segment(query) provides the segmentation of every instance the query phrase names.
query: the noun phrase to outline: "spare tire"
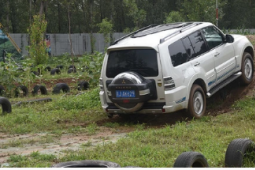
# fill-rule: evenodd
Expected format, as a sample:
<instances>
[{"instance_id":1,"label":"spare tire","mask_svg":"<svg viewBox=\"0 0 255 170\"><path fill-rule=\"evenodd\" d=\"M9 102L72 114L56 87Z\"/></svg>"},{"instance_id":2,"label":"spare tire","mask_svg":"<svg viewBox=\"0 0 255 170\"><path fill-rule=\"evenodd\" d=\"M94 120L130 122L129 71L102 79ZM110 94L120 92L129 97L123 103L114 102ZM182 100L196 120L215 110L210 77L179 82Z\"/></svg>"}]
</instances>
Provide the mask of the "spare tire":
<instances>
[{"instance_id":1,"label":"spare tire","mask_svg":"<svg viewBox=\"0 0 255 170\"><path fill-rule=\"evenodd\" d=\"M60 74L61 72L59 68L55 68L53 69L52 69L50 74L53 75L55 75L55 73Z\"/></svg>"},{"instance_id":2,"label":"spare tire","mask_svg":"<svg viewBox=\"0 0 255 170\"><path fill-rule=\"evenodd\" d=\"M150 100L157 99L156 87L155 82L154 80L147 80L137 73L133 72L125 72L117 75L112 81L109 85L108 88L109 93L108 94L109 99L115 104L115 106L124 111L128 113L139 111L142 107L144 103Z\"/></svg>"},{"instance_id":3,"label":"spare tire","mask_svg":"<svg viewBox=\"0 0 255 170\"><path fill-rule=\"evenodd\" d=\"M41 85L37 85L35 86L34 87L32 93L34 95L36 95L38 93L39 89L42 95L47 95L47 90L45 86Z\"/></svg>"},{"instance_id":4,"label":"spare tire","mask_svg":"<svg viewBox=\"0 0 255 170\"><path fill-rule=\"evenodd\" d=\"M62 91L65 93L69 92L70 90L69 86L65 83L58 83L58 85L57 83L53 89L52 93L54 94L58 94Z\"/></svg>"},{"instance_id":5,"label":"spare tire","mask_svg":"<svg viewBox=\"0 0 255 170\"><path fill-rule=\"evenodd\" d=\"M86 81L82 81L78 83L78 89L79 91L83 90L87 90L89 87L89 83Z\"/></svg>"},{"instance_id":6,"label":"spare tire","mask_svg":"<svg viewBox=\"0 0 255 170\"><path fill-rule=\"evenodd\" d=\"M107 161L91 160L86 160L82 161L72 161L59 163L52 166L54 168L74 168L78 167L76 168L89 167L87 168L91 167L96 168L96 167L101 168L116 168L120 167L120 165L116 163Z\"/></svg>"},{"instance_id":7,"label":"spare tire","mask_svg":"<svg viewBox=\"0 0 255 170\"><path fill-rule=\"evenodd\" d=\"M245 156L249 156L248 153L255 152L255 146L252 140L248 139L236 139L232 141L231 142L228 146L225 156L225 167L242 167L243 163L243 159Z\"/></svg>"},{"instance_id":8,"label":"spare tire","mask_svg":"<svg viewBox=\"0 0 255 170\"><path fill-rule=\"evenodd\" d=\"M209 167L208 163L205 157L200 153L199 152L195 152L191 151L192 152L184 152L180 155L178 157L175 162L173 167Z\"/></svg>"},{"instance_id":9,"label":"spare tire","mask_svg":"<svg viewBox=\"0 0 255 170\"><path fill-rule=\"evenodd\" d=\"M20 93L19 89L20 90L23 92L23 96L27 96L28 94L28 88L25 86L22 85L18 86L15 90L15 97L18 97Z\"/></svg>"}]
</instances>

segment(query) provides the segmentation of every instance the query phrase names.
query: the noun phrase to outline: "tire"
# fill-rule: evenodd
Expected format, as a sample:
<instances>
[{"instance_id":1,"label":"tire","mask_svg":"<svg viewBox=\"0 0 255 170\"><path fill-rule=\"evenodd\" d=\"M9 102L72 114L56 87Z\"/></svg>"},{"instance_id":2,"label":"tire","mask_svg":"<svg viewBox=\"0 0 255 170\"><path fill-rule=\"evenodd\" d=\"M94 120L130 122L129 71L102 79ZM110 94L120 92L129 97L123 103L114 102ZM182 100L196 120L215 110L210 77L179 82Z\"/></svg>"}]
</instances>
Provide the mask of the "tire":
<instances>
[{"instance_id":1,"label":"tire","mask_svg":"<svg viewBox=\"0 0 255 170\"><path fill-rule=\"evenodd\" d=\"M78 89L79 91L86 90L89 88L89 83L86 81L82 81L78 83Z\"/></svg>"},{"instance_id":2,"label":"tire","mask_svg":"<svg viewBox=\"0 0 255 170\"><path fill-rule=\"evenodd\" d=\"M0 87L0 95L3 96L5 92L5 90L3 86L1 84Z\"/></svg>"},{"instance_id":3,"label":"tire","mask_svg":"<svg viewBox=\"0 0 255 170\"><path fill-rule=\"evenodd\" d=\"M76 69L70 68L69 68L67 73L69 74L72 73L76 73Z\"/></svg>"},{"instance_id":4,"label":"tire","mask_svg":"<svg viewBox=\"0 0 255 170\"><path fill-rule=\"evenodd\" d=\"M72 68L76 70L76 67L74 65L70 65L68 68L70 68L68 69Z\"/></svg>"},{"instance_id":5,"label":"tire","mask_svg":"<svg viewBox=\"0 0 255 170\"><path fill-rule=\"evenodd\" d=\"M108 168L116 168L120 167L120 165L116 163L107 161L90 160L86 160L82 161L75 161L65 162L53 165L52 167L55 168L73 168L78 167L76 168L89 167L93 168L91 167L97 168L95 167Z\"/></svg>"},{"instance_id":6,"label":"tire","mask_svg":"<svg viewBox=\"0 0 255 170\"><path fill-rule=\"evenodd\" d=\"M32 93L34 95L38 94L39 89L42 95L47 95L47 90L45 86L41 85L37 85L35 86L34 87Z\"/></svg>"},{"instance_id":7,"label":"tire","mask_svg":"<svg viewBox=\"0 0 255 170\"><path fill-rule=\"evenodd\" d=\"M206 97L202 88L201 87L201 86L194 84L191 89L190 94L188 106L188 111L189 115L195 118L200 118L205 114L206 106Z\"/></svg>"},{"instance_id":8,"label":"tire","mask_svg":"<svg viewBox=\"0 0 255 170\"><path fill-rule=\"evenodd\" d=\"M117 75L108 86L108 89L110 93L107 94L112 103L121 110L125 112L126 113L133 113L138 111L141 109L145 102L147 102L150 100L157 99L157 94L155 81L153 80L148 80L143 77L140 75L134 72L124 72ZM129 90L130 92L130 96L123 97L121 94L117 97L117 91L122 92L123 88L123 84L125 84L125 88ZM125 102L123 102L123 98L125 98Z\"/></svg>"},{"instance_id":9,"label":"tire","mask_svg":"<svg viewBox=\"0 0 255 170\"><path fill-rule=\"evenodd\" d=\"M18 86L15 90L15 97L18 97L20 93L19 90L21 90L23 92L23 96L27 96L28 94L28 88L26 86L20 85L22 86Z\"/></svg>"},{"instance_id":10,"label":"tire","mask_svg":"<svg viewBox=\"0 0 255 170\"><path fill-rule=\"evenodd\" d=\"M246 153L253 151L255 151L255 147L253 142L251 140L247 139L236 139L232 141L231 142L228 146L225 156L225 167L242 167L243 163L243 159L245 155L246 157Z\"/></svg>"},{"instance_id":11,"label":"tire","mask_svg":"<svg viewBox=\"0 0 255 170\"><path fill-rule=\"evenodd\" d=\"M56 68L61 69L63 69L63 65L57 65Z\"/></svg>"},{"instance_id":12,"label":"tire","mask_svg":"<svg viewBox=\"0 0 255 170\"><path fill-rule=\"evenodd\" d=\"M60 74L61 73L60 69L56 68L52 69L50 74L53 75L55 75L55 73Z\"/></svg>"},{"instance_id":13,"label":"tire","mask_svg":"<svg viewBox=\"0 0 255 170\"><path fill-rule=\"evenodd\" d=\"M206 159L201 153L195 152L184 152L180 155L179 155L174 164L173 167L209 167L208 163Z\"/></svg>"},{"instance_id":14,"label":"tire","mask_svg":"<svg viewBox=\"0 0 255 170\"><path fill-rule=\"evenodd\" d=\"M70 90L69 86L65 83L58 83L58 85L57 83L53 89L52 93L54 94L58 94L62 91L65 93L69 92Z\"/></svg>"},{"instance_id":15,"label":"tire","mask_svg":"<svg viewBox=\"0 0 255 170\"><path fill-rule=\"evenodd\" d=\"M30 72L37 76L39 76L39 72L33 71Z\"/></svg>"},{"instance_id":16,"label":"tire","mask_svg":"<svg viewBox=\"0 0 255 170\"><path fill-rule=\"evenodd\" d=\"M51 71L51 67L49 66L48 65L45 69L45 71L49 71L50 72Z\"/></svg>"},{"instance_id":17,"label":"tire","mask_svg":"<svg viewBox=\"0 0 255 170\"><path fill-rule=\"evenodd\" d=\"M242 83L242 84L247 85L251 83L253 79L254 66L252 57L250 53L245 52L243 56L242 62L242 66L241 70L242 74L240 78Z\"/></svg>"}]
</instances>

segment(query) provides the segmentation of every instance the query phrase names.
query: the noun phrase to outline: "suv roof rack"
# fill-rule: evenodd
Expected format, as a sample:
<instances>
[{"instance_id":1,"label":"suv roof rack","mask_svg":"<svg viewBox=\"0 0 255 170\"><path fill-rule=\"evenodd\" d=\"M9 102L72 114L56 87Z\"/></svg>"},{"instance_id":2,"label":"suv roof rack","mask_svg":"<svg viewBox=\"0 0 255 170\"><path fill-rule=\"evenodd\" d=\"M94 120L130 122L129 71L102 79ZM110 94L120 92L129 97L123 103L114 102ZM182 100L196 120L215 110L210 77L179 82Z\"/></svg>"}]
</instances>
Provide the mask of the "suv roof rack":
<instances>
[{"instance_id":1,"label":"suv roof rack","mask_svg":"<svg viewBox=\"0 0 255 170\"><path fill-rule=\"evenodd\" d=\"M183 25L181 29L173 33L172 33L169 35L161 39L160 40L160 44L164 42L168 39L175 35L176 35L185 31L189 28L194 27L203 23L199 22L188 22L184 25Z\"/></svg>"},{"instance_id":2,"label":"suv roof rack","mask_svg":"<svg viewBox=\"0 0 255 170\"><path fill-rule=\"evenodd\" d=\"M156 24L151 24L153 25L150 25L146 27L140 29L136 31L126 35L118 39L111 44L111 45L115 45L116 44L120 41L126 38L135 34L139 32L147 29L150 28L157 26Z\"/></svg>"}]
</instances>

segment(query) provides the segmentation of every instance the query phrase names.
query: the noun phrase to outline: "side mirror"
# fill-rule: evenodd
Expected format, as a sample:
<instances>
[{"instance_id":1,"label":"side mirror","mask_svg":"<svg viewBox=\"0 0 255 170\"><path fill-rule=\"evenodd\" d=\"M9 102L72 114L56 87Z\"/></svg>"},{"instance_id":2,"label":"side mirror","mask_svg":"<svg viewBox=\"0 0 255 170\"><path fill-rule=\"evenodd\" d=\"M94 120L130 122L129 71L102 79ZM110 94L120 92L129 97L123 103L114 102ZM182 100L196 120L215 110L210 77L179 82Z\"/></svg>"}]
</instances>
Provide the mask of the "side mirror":
<instances>
[{"instance_id":1,"label":"side mirror","mask_svg":"<svg viewBox=\"0 0 255 170\"><path fill-rule=\"evenodd\" d=\"M226 42L229 43L233 43L234 41L234 37L231 35L227 34L225 38Z\"/></svg>"}]
</instances>

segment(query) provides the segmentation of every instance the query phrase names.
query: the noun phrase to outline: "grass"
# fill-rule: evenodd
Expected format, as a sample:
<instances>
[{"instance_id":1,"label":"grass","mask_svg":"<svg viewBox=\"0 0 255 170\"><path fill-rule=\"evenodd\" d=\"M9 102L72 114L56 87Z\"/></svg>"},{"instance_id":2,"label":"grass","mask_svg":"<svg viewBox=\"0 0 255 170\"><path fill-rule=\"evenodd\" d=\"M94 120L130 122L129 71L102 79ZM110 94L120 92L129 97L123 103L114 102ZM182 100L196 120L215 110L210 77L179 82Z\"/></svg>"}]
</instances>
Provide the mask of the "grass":
<instances>
[{"instance_id":1,"label":"grass","mask_svg":"<svg viewBox=\"0 0 255 170\"><path fill-rule=\"evenodd\" d=\"M176 158L183 152L188 151L192 151L201 152L206 157L210 167L224 167L224 160L225 152L229 143L234 139L239 138L249 138L255 142L254 128L255 114L254 108L255 100L251 98L247 98L237 102L233 106L233 112L220 115L216 117L208 116L198 120L192 120L188 122L177 122L174 126L167 125L163 128L159 129L144 129L145 125L143 124L138 126L134 132L128 134L128 137L120 139L117 143L105 144L102 146L98 146L92 150L86 148L92 144L89 142L84 144L79 151L69 151L67 155L63 157L59 157L49 161L46 161L38 165L46 167L57 162L80 160L106 160L118 163L122 166L156 167L172 167ZM37 161L38 162L42 161L41 158L36 158L29 156L20 157L20 161L13 161L13 157L9 161L12 166L25 167L38 167ZM86 128L89 132L95 132L96 127L92 124ZM244 166L249 167L254 166L254 163L247 159ZM111 124L106 125L115 128L123 125Z\"/></svg>"},{"instance_id":2,"label":"grass","mask_svg":"<svg viewBox=\"0 0 255 170\"><path fill-rule=\"evenodd\" d=\"M224 160L225 152L229 143L234 139L239 138L250 138L251 140L255 140L254 130L255 126L254 122L255 118L254 106L255 102L251 97L237 102L233 106L233 112L220 115L216 117L208 116L198 120L194 120L187 122L179 122L172 126L168 125L160 129L144 129L144 125L140 125L136 128L137 130L129 134L128 137L121 139L115 144L106 144L102 146L97 146L94 150L89 150L86 148L92 144L89 142L84 144L78 152L69 151L66 156L55 159L56 162L60 162L78 160L106 160L118 163L122 166L157 167L172 167L176 158L183 152L188 151L192 151L201 152L206 157L210 167L224 167ZM10 163L16 166L27 167L37 166L37 164L25 162L23 165L21 160L17 164L10 159ZM245 166L249 167L252 166L252 162L245 160ZM93 132L95 128L93 124L87 130ZM122 125L108 124L108 126L116 128ZM31 160L31 156L26 156L20 160L27 159ZM45 167L51 163L49 161L45 161ZM39 158L37 161L41 161ZM51 162L52 165L55 162Z\"/></svg>"}]
</instances>

